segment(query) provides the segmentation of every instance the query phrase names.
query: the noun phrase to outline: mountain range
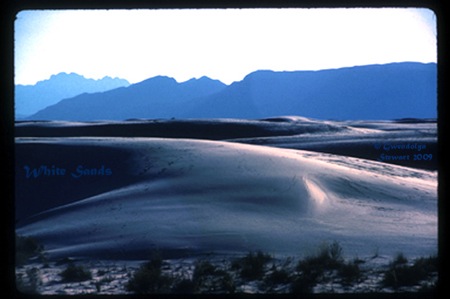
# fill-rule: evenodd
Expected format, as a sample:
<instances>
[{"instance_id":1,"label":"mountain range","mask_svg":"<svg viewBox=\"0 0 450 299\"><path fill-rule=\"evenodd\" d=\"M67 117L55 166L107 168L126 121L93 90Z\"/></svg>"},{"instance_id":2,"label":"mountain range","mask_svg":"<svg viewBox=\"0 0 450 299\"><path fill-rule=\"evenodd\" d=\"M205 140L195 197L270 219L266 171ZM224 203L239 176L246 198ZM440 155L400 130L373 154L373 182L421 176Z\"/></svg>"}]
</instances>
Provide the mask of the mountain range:
<instances>
[{"instance_id":1,"label":"mountain range","mask_svg":"<svg viewBox=\"0 0 450 299\"><path fill-rule=\"evenodd\" d=\"M88 121L97 120L120 120L136 118L260 118L284 115L301 115L307 117L326 119L395 119L411 117L418 118L437 118L437 64L431 63L404 62L379 65L370 65L315 71L302 71L280 72L265 70L257 71L249 74L241 81L226 85L219 81L204 77L179 83L172 78L159 76L128 86L102 92L84 93L71 98L67 98L32 115L27 119Z\"/></svg>"},{"instance_id":2,"label":"mountain range","mask_svg":"<svg viewBox=\"0 0 450 299\"><path fill-rule=\"evenodd\" d=\"M129 82L124 79L107 77L97 80L89 79L75 73L59 73L50 77L49 79L37 82L35 85L15 85L15 109L16 118L21 118L35 113L66 98L70 98L85 92L100 92L124 86L128 86Z\"/></svg>"}]
</instances>

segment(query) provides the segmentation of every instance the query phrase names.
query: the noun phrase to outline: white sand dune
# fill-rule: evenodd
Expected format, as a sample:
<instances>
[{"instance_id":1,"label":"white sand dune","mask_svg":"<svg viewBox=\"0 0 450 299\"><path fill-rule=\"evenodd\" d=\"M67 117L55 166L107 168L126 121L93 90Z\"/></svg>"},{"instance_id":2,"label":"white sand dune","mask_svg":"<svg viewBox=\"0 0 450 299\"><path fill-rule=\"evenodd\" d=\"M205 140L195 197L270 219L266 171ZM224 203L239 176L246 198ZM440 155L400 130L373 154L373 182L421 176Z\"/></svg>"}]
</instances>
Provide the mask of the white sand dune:
<instances>
[{"instance_id":1,"label":"white sand dune","mask_svg":"<svg viewBox=\"0 0 450 299\"><path fill-rule=\"evenodd\" d=\"M429 170L438 170L437 158L437 125L436 120L428 119L414 119L367 121L343 121L321 120L296 116L279 116L260 120L240 119L137 119L122 121L75 122L59 121L24 121L15 123L15 131L16 137L147 137L170 138L183 138L207 140L217 140L304 150L355 157L405 166ZM382 146L387 144L420 145L422 150L409 149L387 151L383 148L377 148L376 144ZM426 154L428 159L422 159L420 154ZM383 154L392 155L396 157L384 157ZM401 159L395 159L398 156L408 157Z\"/></svg>"},{"instance_id":2,"label":"white sand dune","mask_svg":"<svg viewBox=\"0 0 450 299\"><path fill-rule=\"evenodd\" d=\"M101 152L111 148L120 149L128 153L125 163L120 157L109 162L113 177L119 174L116 165L127 163L127 176L134 178L125 186L112 185L101 193L40 213L16 229L18 234L34 236L43 243L50 257L79 256L138 259L148 257L148 253L155 249L174 254L203 253L233 253L260 250L287 255L308 253L322 242L335 240L340 242L348 255L393 254L402 252L409 256L432 254L437 252L437 173L360 159L299 150L292 150L228 142L181 139L140 138L22 138L17 140L17 145L38 144L58 147L58 155L65 155L64 151L74 146L92 147L101 158Z\"/></svg>"}]
</instances>

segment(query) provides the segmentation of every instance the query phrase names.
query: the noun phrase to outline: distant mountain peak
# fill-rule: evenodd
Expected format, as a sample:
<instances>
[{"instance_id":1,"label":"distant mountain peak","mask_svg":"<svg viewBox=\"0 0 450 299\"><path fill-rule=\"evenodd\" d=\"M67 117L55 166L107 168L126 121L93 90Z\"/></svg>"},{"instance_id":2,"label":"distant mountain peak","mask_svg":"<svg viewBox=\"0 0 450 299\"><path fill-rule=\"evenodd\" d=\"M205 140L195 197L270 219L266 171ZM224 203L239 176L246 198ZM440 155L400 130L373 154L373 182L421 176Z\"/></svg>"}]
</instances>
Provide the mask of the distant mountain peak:
<instances>
[{"instance_id":1,"label":"distant mountain peak","mask_svg":"<svg viewBox=\"0 0 450 299\"><path fill-rule=\"evenodd\" d=\"M209 78L211 77L205 76L201 76L203 77L196 78L192 78L186 81L179 83L180 84L185 85L196 84L200 83L207 84L212 83L225 86L227 85L219 80Z\"/></svg>"},{"instance_id":2,"label":"distant mountain peak","mask_svg":"<svg viewBox=\"0 0 450 299\"><path fill-rule=\"evenodd\" d=\"M168 76L158 75L144 80L134 84L139 84L152 82L155 83L155 82L160 83L177 83L175 79L173 78Z\"/></svg>"},{"instance_id":3,"label":"distant mountain peak","mask_svg":"<svg viewBox=\"0 0 450 299\"><path fill-rule=\"evenodd\" d=\"M186 83L199 81L212 80L212 79L206 76L202 76L198 78L196 78L194 77L186 81L182 82L181 83L181 84Z\"/></svg>"},{"instance_id":4,"label":"distant mountain peak","mask_svg":"<svg viewBox=\"0 0 450 299\"><path fill-rule=\"evenodd\" d=\"M70 76L85 77L74 72L66 73L68 72L60 72L60 73L52 75L51 76L50 78L54 77L63 76Z\"/></svg>"},{"instance_id":5,"label":"distant mountain peak","mask_svg":"<svg viewBox=\"0 0 450 299\"><path fill-rule=\"evenodd\" d=\"M196 79L198 81L221 81L219 80L213 79L207 76L202 76Z\"/></svg>"},{"instance_id":6,"label":"distant mountain peak","mask_svg":"<svg viewBox=\"0 0 450 299\"><path fill-rule=\"evenodd\" d=\"M350 120L359 119L393 119L409 117L418 118L435 118L437 113L436 64L406 62L381 65L371 65L312 71L283 71L261 70L250 73L241 81L228 85L205 76L195 78L179 83L173 78L165 76L156 76L132 85L127 89L111 90L106 94L93 94L69 98L30 117L30 119L89 120L107 119L116 120L136 118L269 118L278 115L300 115L313 118Z\"/></svg>"},{"instance_id":7,"label":"distant mountain peak","mask_svg":"<svg viewBox=\"0 0 450 299\"><path fill-rule=\"evenodd\" d=\"M61 73L51 75L49 79L36 82L38 83L36 84L48 82L50 81L69 80L77 79L75 80L86 79L84 76L78 74L73 72L69 73L63 72L59 72Z\"/></svg>"},{"instance_id":8,"label":"distant mountain peak","mask_svg":"<svg viewBox=\"0 0 450 299\"><path fill-rule=\"evenodd\" d=\"M253 78L262 76L270 74L279 73L280 73L279 71L267 70L262 69L264 70L259 70L252 72L248 74L244 77L243 81L246 80Z\"/></svg>"},{"instance_id":9,"label":"distant mountain peak","mask_svg":"<svg viewBox=\"0 0 450 299\"><path fill-rule=\"evenodd\" d=\"M125 79L106 77L98 80L85 78L86 77L73 72L69 73L61 72L60 73L52 75L48 79L40 81L33 85L23 85L17 84L15 87L15 113L16 117L21 117L30 115L51 105L55 104L59 101L66 98L70 98L80 94L86 93L101 92L121 87L125 87L131 84Z\"/></svg>"},{"instance_id":10,"label":"distant mountain peak","mask_svg":"<svg viewBox=\"0 0 450 299\"><path fill-rule=\"evenodd\" d=\"M18 84L15 86L34 86L44 84L61 84L61 81L67 80L71 80L71 81L75 80L78 82L83 80L86 81L104 82L108 81L115 82L122 82L119 84L127 86L131 84L125 79L120 78L116 77L113 78L109 76L104 76L103 78L99 79L88 78L82 75L78 74L74 72L66 73L68 72L61 72L56 74L52 74L48 79L41 80L37 82L33 85L28 85Z\"/></svg>"}]
</instances>

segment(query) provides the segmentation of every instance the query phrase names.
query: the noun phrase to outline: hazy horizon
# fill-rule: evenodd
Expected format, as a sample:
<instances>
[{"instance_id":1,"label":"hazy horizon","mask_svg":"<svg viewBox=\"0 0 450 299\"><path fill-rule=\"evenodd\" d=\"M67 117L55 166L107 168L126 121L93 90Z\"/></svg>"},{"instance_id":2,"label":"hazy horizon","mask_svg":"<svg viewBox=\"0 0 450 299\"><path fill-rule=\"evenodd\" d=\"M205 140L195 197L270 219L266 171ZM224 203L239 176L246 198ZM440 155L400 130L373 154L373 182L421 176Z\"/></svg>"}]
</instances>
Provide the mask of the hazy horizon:
<instances>
[{"instance_id":1,"label":"hazy horizon","mask_svg":"<svg viewBox=\"0 0 450 299\"><path fill-rule=\"evenodd\" d=\"M426 63L415 61L398 61L400 62L395 62L383 64L376 64L358 65L346 67L336 68L330 68L314 70L300 70L278 71L270 69L259 69L251 72L245 75L241 80L232 82L228 84L218 79L212 78L206 75L200 75L196 77L189 78L182 81L177 80L175 77L168 75L156 75L146 78L145 78L140 81L132 83L126 78L114 76L106 75L102 77L96 78L89 77L75 72L65 72L65 71L53 74L52 74L46 78L40 79L34 84L14 84L16 85L29 86L33 86L40 82L51 80L53 77L61 75L76 75L82 77L87 80L95 80L97 81L105 79L110 79L115 80L117 79L122 80L126 80L130 85L139 83L153 78L160 77L165 77L173 79L179 84L187 82L193 80L198 80L205 77L213 80L218 81L228 86L232 84L237 82L241 82L245 77L253 73L258 72L264 71L273 72L283 72L287 73L294 72L311 72L331 70L344 69L348 68L368 66L375 65L384 65L402 63L411 63L434 64L438 64L435 62L430 62Z\"/></svg>"},{"instance_id":2,"label":"hazy horizon","mask_svg":"<svg viewBox=\"0 0 450 299\"><path fill-rule=\"evenodd\" d=\"M276 71L317 70L406 61L437 62L436 16L431 10L419 8L360 8L356 9L196 9L122 10L25 10L18 13L15 25L15 84L30 85L61 72L81 74L87 78L99 79L107 76L126 79L132 84L157 75L169 76L180 82L204 76L229 84L241 80L248 74L256 70L269 69Z\"/></svg>"}]
</instances>

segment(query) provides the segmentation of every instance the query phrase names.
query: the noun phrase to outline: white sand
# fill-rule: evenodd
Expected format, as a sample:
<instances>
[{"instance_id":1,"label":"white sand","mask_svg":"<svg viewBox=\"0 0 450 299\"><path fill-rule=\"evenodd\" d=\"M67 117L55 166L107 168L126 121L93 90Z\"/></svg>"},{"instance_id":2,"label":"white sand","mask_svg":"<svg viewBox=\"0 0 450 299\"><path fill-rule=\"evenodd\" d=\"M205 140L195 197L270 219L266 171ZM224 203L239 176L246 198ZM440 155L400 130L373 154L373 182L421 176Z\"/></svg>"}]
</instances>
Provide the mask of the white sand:
<instances>
[{"instance_id":1,"label":"white sand","mask_svg":"<svg viewBox=\"0 0 450 299\"><path fill-rule=\"evenodd\" d=\"M152 138L23 138L17 142L27 142L90 146L123 148L132 153L129 173L136 178L130 185L119 188L112 186L110 191L43 213L33 222L17 229L18 234L34 236L43 242L50 257L81 256L140 258L151 250L184 250L202 253L210 252L231 253L261 250L277 254L308 254L322 242L336 240L340 242L346 254L364 256L376 252L389 255L402 252L409 256L433 254L437 252L437 173L359 159L305 151L299 151L227 142ZM114 160L109 166L114 170Z\"/></svg>"}]
</instances>

